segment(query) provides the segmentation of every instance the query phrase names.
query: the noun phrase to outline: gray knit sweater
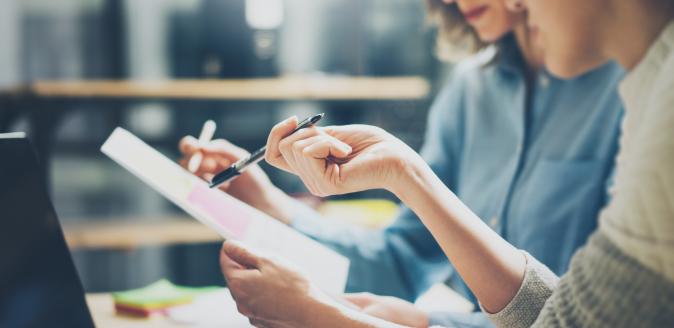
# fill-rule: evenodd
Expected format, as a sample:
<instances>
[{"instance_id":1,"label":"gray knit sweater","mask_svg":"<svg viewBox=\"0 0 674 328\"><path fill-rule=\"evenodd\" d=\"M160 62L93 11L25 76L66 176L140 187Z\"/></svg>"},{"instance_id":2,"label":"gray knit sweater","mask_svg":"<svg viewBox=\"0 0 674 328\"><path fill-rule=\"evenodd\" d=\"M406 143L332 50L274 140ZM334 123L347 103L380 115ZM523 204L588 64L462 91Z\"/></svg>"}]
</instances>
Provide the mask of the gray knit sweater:
<instances>
[{"instance_id":1,"label":"gray knit sweater","mask_svg":"<svg viewBox=\"0 0 674 328\"><path fill-rule=\"evenodd\" d=\"M527 254L527 267L522 287L510 303L498 313L490 315L490 319L500 327L674 327L674 283L649 269L623 253L599 230L590 239L588 243L573 257L569 272L560 280L545 266Z\"/></svg>"}]
</instances>

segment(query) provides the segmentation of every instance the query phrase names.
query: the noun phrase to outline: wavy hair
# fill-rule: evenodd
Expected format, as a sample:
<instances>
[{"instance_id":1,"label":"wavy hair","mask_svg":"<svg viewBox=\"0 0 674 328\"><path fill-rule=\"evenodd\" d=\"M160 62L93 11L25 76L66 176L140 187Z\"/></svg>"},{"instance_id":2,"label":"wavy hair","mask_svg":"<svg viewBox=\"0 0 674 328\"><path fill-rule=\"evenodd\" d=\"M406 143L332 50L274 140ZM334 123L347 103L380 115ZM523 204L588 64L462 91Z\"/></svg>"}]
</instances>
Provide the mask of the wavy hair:
<instances>
[{"instance_id":1,"label":"wavy hair","mask_svg":"<svg viewBox=\"0 0 674 328\"><path fill-rule=\"evenodd\" d=\"M476 31L468 23L459 9L456 3L447 4L440 0L426 0L427 14L428 19L431 25L437 27L438 31L436 45L436 54L440 59L450 61L455 61L477 52L488 46L490 44L481 41Z\"/></svg>"}]
</instances>

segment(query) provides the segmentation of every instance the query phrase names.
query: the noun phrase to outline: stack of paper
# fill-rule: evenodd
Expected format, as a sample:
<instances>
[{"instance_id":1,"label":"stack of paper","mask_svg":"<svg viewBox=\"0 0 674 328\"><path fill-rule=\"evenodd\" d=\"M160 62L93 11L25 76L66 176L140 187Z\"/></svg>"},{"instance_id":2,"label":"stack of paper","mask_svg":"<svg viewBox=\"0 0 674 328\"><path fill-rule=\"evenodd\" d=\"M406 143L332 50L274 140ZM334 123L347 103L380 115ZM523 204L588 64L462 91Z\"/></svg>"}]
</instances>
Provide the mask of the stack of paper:
<instances>
[{"instance_id":1,"label":"stack of paper","mask_svg":"<svg viewBox=\"0 0 674 328\"><path fill-rule=\"evenodd\" d=\"M325 291L332 293L340 293L344 291L347 279L349 262L346 258L292 229L276 220L219 190L209 188L207 183L196 177L146 144L126 130L117 128L101 148L103 152L195 218L216 231L224 238L233 238L253 247L279 256L294 264L312 281Z\"/></svg>"}]
</instances>

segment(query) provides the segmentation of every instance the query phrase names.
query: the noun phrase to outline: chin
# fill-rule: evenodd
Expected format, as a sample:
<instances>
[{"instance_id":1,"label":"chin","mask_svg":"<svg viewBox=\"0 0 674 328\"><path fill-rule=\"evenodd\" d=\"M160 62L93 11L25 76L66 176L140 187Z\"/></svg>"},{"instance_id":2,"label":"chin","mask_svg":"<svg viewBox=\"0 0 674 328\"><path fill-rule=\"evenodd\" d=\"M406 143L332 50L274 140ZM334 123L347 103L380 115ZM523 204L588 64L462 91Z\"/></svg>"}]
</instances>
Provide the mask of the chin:
<instances>
[{"instance_id":1,"label":"chin","mask_svg":"<svg viewBox=\"0 0 674 328\"><path fill-rule=\"evenodd\" d=\"M481 41L485 43L493 43L501 39L508 31L482 31L478 30L478 35Z\"/></svg>"}]
</instances>

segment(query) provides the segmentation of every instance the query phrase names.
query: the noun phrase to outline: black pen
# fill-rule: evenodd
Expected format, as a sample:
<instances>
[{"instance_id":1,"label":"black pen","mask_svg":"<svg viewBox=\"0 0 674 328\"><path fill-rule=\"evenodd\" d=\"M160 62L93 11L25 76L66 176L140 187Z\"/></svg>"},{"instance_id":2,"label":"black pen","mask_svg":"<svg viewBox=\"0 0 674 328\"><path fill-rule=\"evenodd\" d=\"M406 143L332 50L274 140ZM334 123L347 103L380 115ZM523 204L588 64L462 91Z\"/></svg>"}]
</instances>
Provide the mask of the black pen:
<instances>
[{"instance_id":1,"label":"black pen","mask_svg":"<svg viewBox=\"0 0 674 328\"><path fill-rule=\"evenodd\" d=\"M249 166L257 163L264 158L266 150L266 146L264 146L251 154L251 155L238 161L225 170L215 175L210 183L210 188L213 188L231 180L239 175ZM304 128L312 126L322 119L325 113L322 113L317 115L307 118L299 122L297 126L290 134L292 134Z\"/></svg>"}]
</instances>

